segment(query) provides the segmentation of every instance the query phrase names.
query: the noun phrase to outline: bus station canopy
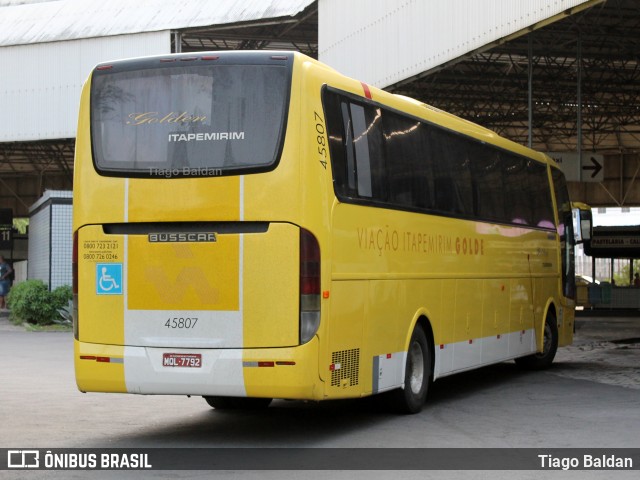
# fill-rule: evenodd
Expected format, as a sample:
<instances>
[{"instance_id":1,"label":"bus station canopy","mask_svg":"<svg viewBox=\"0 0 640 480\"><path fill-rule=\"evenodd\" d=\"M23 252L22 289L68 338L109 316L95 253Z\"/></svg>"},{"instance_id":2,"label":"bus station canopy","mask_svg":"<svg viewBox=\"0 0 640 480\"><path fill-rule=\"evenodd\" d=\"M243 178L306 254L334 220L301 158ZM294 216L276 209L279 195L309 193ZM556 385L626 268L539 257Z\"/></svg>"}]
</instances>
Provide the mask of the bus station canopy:
<instances>
[{"instance_id":1,"label":"bus station canopy","mask_svg":"<svg viewBox=\"0 0 640 480\"><path fill-rule=\"evenodd\" d=\"M521 144L528 144L530 132L533 148L548 152L575 152L580 143L583 151L605 154L604 182L576 185L571 192L574 198L596 206L640 205L640 190L637 185L640 150L640 65L638 59L640 40L640 11L637 0L606 0L579 12L567 11L564 17L532 27L510 38L503 39L432 70L386 87L388 91L413 97L491 129ZM127 0L0 0L0 48L31 44L61 42L86 38L111 38L155 31L171 32L171 51L187 52L240 49L298 50L313 57L318 57L318 0L145 0L138 2ZM36 199L44 188L63 189L71 187L74 138L0 143L0 182L12 197L26 197L14 204L19 208ZM578 130L578 104L581 99L581 124Z\"/></svg>"},{"instance_id":2,"label":"bus station canopy","mask_svg":"<svg viewBox=\"0 0 640 480\"><path fill-rule=\"evenodd\" d=\"M146 0L142 1L120 0L99 1L93 0L55 0L51 1L18 2L14 4L0 1L0 8L4 4L0 18L0 46L23 45L50 42L168 30L183 30L187 31L223 25L267 27L278 26L264 37L270 39L302 22L298 15L315 2L314 0L217 0L213 2L209 0ZM291 42L284 42L279 48L292 47ZM235 47L242 48L242 45L229 45ZM306 39L298 38L303 43Z\"/></svg>"}]
</instances>

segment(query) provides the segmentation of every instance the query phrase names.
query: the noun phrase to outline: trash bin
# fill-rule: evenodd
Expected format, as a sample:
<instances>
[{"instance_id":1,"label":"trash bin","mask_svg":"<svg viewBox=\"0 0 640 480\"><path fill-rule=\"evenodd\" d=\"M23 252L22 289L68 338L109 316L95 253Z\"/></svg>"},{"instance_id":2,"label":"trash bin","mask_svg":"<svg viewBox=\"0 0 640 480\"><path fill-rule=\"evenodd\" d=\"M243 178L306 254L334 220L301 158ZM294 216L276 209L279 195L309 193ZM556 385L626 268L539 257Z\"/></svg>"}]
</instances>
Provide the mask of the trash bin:
<instances>
[{"instance_id":1,"label":"trash bin","mask_svg":"<svg viewBox=\"0 0 640 480\"><path fill-rule=\"evenodd\" d=\"M600 285L588 285L588 297L590 305L596 306L602 303L602 298L601 289Z\"/></svg>"}]
</instances>

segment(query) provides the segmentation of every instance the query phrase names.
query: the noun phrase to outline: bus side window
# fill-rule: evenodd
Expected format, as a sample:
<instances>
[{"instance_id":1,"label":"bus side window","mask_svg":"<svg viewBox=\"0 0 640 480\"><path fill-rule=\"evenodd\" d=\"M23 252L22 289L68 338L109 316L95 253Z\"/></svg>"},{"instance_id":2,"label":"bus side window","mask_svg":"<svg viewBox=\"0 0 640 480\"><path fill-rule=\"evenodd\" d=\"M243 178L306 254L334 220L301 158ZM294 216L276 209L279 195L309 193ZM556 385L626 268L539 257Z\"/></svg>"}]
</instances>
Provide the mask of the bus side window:
<instances>
[{"instance_id":1,"label":"bus side window","mask_svg":"<svg viewBox=\"0 0 640 480\"><path fill-rule=\"evenodd\" d=\"M438 179L435 198L435 209L444 212L453 212L457 210L457 202L454 181L449 177L442 177Z\"/></svg>"},{"instance_id":2,"label":"bus side window","mask_svg":"<svg viewBox=\"0 0 640 480\"><path fill-rule=\"evenodd\" d=\"M371 171L367 130L363 107L356 104L351 104L350 106L353 129L353 143L355 151L355 157L357 181L357 192L359 197L372 197L372 186Z\"/></svg>"},{"instance_id":3,"label":"bus side window","mask_svg":"<svg viewBox=\"0 0 640 480\"><path fill-rule=\"evenodd\" d=\"M348 104L344 102L335 94L328 92L323 97L324 108L326 120L331 164L335 191L338 196L345 197L353 196L352 190L355 190L355 173L354 160L351 140L352 136L350 122L350 117L348 114Z\"/></svg>"},{"instance_id":4,"label":"bus side window","mask_svg":"<svg viewBox=\"0 0 640 480\"><path fill-rule=\"evenodd\" d=\"M323 99L327 122L327 129L335 190L338 195L354 199L386 201L384 182L384 158L381 146L382 142L380 129L376 127L376 121L380 116L380 110L353 102L332 92L325 92Z\"/></svg>"},{"instance_id":5,"label":"bus side window","mask_svg":"<svg viewBox=\"0 0 640 480\"><path fill-rule=\"evenodd\" d=\"M502 159L504 171L504 175L503 180L505 196L505 203L507 210L507 216L511 224L529 225L531 222L531 217L529 205L530 201L527 194L527 187L528 183L525 159L511 154L502 154Z\"/></svg>"},{"instance_id":6,"label":"bus side window","mask_svg":"<svg viewBox=\"0 0 640 480\"><path fill-rule=\"evenodd\" d=\"M349 110L349 104L346 102L341 102L341 106L344 132L344 145L346 153L346 164L347 184L349 192L354 192L356 188L355 177L356 179L356 171L353 140L353 133L351 117Z\"/></svg>"},{"instance_id":7,"label":"bus side window","mask_svg":"<svg viewBox=\"0 0 640 480\"><path fill-rule=\"evenodd\" d=\"M414 201L414 205L419 208L424 209L433 209L435 204L435 192L433 168L433 162L429 142L429 133L430 127L423 123L418 126L414 157L413 185Z\"/></svg>"},{"instance_id":8,"label":"bus side window","mask_svg":"<svg viewBox=\"0 0 640 480\"><path fill-rule=\"evenodd\" d=\"M460 138L442 130L433 128L431 139L431 148L434 170L436 209L440 211L456 215L473 216L473 202L471 172L469 166L469 160L467 152L466 143Z\"/></svg>"},{"instance_id":9,"label":"bus side window","mask_svg":"<svg viewBox=\"0 0 640 480\"><path fill-rule=\"evenodd\" d=\"M389 202L394 205L422 209L430 208L434 205L432 199L433 191L433 176L427 152L428 139L426 125L416 120L403 117L390 112L385 112L383 116L383 130L387 163L389 191Z\"/></svg>"},{"instance_id":10,"label":"bus side window","mask_svg":"<svg viewBox=\"0 0 640 480\"><path fill-rule=\"evenodd\" d=\"M492 220L500 222L509 222L505 210L505 204L503 184L503 172L499 154L492 150L488 149L482 144L469 144L474 192L475 215L480 218Z\"/></svg>"},{"instance_id":11,"label":"bus side window","mask_svg":"<svg viewBox=\"0 0 640 480\"><path fill-rule=\"evenodd\" d=\"M551 192L548 177L547 166L534 162L530 162L529 171L529 198L532 203L533 219L533 224L536 226L549 229L554 229L554 212L552 206Z\"/></svg>"},{"instance_id":12,"label":"bus side window","mask_svg":"<svg viewBox=\"0 0 640 480\"><path fill-rule=\"evenodd\" d=\"M379 202L387 202L387 184L386 161L383 145L381 125L381 109L370 106L350 103L350 112L353 131L353 150L355 154L355 167L356 172L355 183L357 187L356 197Z\"/></svg>"},{"instance_id":13,"label":"bus side window","mask_svg":"<svg viewBox=\"0 0 640 480\"><path fill-rule=\"evenodd\" d=\"M474 208L473 189L469 155L468 142L459 140L454 144L455 146L452 159L455 170L452 176L456 189L460 213L467 216L473 216L474 212Z\"/></svg>"}]
</instances>

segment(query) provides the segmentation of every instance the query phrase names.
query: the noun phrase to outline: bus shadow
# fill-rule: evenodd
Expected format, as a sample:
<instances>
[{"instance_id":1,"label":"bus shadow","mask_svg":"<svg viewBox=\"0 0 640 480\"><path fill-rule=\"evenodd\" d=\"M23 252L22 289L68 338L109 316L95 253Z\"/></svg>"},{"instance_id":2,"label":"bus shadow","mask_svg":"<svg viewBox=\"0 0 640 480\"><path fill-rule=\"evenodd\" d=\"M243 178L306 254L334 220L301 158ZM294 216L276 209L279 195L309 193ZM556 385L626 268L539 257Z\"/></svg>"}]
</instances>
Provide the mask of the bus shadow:
<instances>
[{"instance_id":1,"label":"bus shadow","mask_svg":"<svg viewBox=\"0 0 640 480\"><path fill-rule=\"evenodd\" d=\"M262 410L218 410L210 408L202 399L194 399L202 402L202 412L180 420L172 418L162 425L155 424L137 431L113 435L109 439L109 446L121 448L130 447L313 447L350 432L364 431L369 428L379 427L381 423L394 421L399 415L376 407L370 399L342 400L327 402L313 402L274 400L269 408ZM104 446L103 439L96 439L96 447Z\"/></svg>"},{"instance_id":2,"label":"bus shadow","mask_svg":"<svg viewBox=\"0 0 640 480\"><path fill-rule=\"evenodd\" d=\"M108 446L121 448L130 447L303 447L326 446L327 442L338 447L333 441L343 436L348 443L352 433L359 438L366 437L368 429L373 434L392 425L394 430L412 429L416 416L399 414L390 409L384 394L361 399L314 402L275 400L268 409L251 411L216 410L210 408L202 400L202 412L181 420L169 419L166 424L144 427L140 430L110 437ZM529 374L519 370L514 364L503 363L441 379L433 384L427 403L420 415L421 421L428 422L429 416L455 401L476 401L473 397L478 397L488 390L499 390L514 379ZM96 440L96 447L104 446L104 439Z\"/></svg>"},{"instance_id":3,"label":"bus shadow","mask_svg":"<svg viewBox=\"0 0 640 480\"><path fill-rule=\"evenodd\" d=\"M484 392L502 388L506 385L512 384L517 379L535 374L535 372L524 371L511 361L487 366L479 369L461 373L440 379L433 384L429 399L427 404L435 407L448 402L475 396Z\"/></svg>"}]
</instances>

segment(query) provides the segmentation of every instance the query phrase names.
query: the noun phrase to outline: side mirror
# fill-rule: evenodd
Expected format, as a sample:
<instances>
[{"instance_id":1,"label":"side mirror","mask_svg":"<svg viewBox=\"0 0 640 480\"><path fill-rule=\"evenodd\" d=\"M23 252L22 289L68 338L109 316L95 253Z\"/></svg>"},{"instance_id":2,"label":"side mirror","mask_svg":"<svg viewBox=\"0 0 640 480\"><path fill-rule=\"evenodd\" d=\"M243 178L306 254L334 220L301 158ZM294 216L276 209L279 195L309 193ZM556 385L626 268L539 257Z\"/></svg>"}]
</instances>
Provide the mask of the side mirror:
<instances>
[{"instance_id":1,"label":"side mirror","mask_svg":"<svg viewBox=\"0 0 640 480\"><path fill-rule=\"evenodd\" d=\"M586 219L581 218L580 228L581 230L582 240L583 242L588 241L590 241L592 236L592 218ZM589 215L590 217L590 213L589 211Z\"/></svg>"},{"instance_id":2,"label":"side mirror","mask_svg":"<svg viewBox=\"0 0 640 480\"><path fill-rule=\"evenodd\" d=\"M591 209L587 204L577 203L572 203L572 214L575 240L576 244L590 241L592 237L592 216Z\"/></svg>"}]
</instances>

